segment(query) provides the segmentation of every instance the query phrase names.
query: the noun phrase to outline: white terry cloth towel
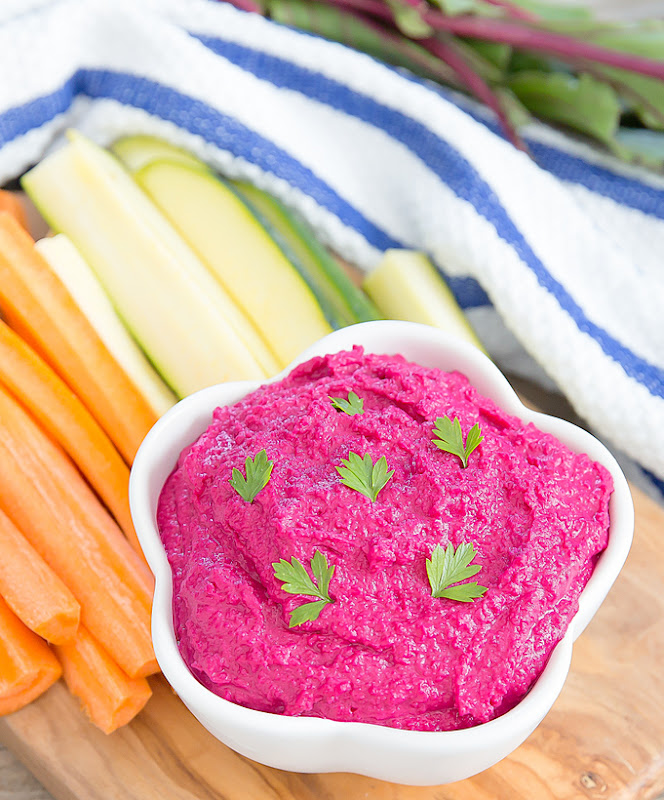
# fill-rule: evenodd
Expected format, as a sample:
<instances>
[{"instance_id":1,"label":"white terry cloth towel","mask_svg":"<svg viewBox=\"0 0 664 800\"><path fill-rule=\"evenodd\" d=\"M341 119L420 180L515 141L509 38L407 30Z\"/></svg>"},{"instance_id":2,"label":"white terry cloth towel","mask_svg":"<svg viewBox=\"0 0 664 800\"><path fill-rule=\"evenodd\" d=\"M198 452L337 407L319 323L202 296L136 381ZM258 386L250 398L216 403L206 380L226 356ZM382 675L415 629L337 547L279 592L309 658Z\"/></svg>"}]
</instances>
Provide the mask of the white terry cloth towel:
<instances>
[{"instance_id":1,"label":"white terry cloth towel","mask_svg":"<svg viewBox=\"0 0 664 800\"><path fill-rule=\"evenodd\" d=\"M8 0L0 11L0 185L19 175L59 141L63 130L74 125L102 145L131 132L153 134L189 149L225 174L250 180L301 213L328 245L363 270L370 270L385 249L404 247L426 250L445 275L488 348L501 366L539 377L558 388L599 436L638 463L661 489L664 484L664 179L617 162L540 125L525 131L534 159L516 150L496 132L495 125L468 102L345 47L209 0Z\"/></svg>"}]
</instances>

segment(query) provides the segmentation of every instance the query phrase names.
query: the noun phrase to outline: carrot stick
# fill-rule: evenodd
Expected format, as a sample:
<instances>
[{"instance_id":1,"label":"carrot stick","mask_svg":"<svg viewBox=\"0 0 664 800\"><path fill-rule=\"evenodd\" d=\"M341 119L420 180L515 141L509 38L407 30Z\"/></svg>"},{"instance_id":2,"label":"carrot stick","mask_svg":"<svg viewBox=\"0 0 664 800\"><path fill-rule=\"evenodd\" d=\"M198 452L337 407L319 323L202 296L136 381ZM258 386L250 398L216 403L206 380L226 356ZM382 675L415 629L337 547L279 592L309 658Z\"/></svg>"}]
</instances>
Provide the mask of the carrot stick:
<instances>
[{"instance_id":1,"label":"carrot stick","mask_svg":"<svg viewBox=\"0 0 664 800\"><path fill-rule=\"evenodd\" d=\"M157 670L150 635L150 611L152 580L150 572L63 451L47 436L10 395L0 387L0 506L70 590L81 606L81 621L100 642L114 659L131 677L144 676Z\"/></svg>"},{"instance_id":2,"label":"carrot stick","mask_svg":"<svg viewBox=\"0 0 664 800\"><path fill-rule=\"evenodd\" d=\"M71 693L78 697L84 710L91 721L107 734L128 723L144 707L152 693L146 678L129 678L115 663L99 644L84 627L80 627L76 638L70 643L56 647L55 651L63 670L64 679Z\"/></svg>"},{"instance_id":3,"label":"carrot stick","mask_svg":"<svg viewBox=\"0 0 664 800\"><path fill-rule=\"evenodd\" d=\"M45 691L58 680L62 672L59 662L46 643L22 623L0 596L0 716L14 712L26 705Z\"/></svg>"},{"instance_id":4,"label":"carrot stick","mask_svg":"<svg viewBox=\"0 0 664 800\"><path fill-rule=\"evenodd\" d=\"M0 190L0 210L9 213L16 220L23 229L28 230L27 216L23 205L17 195L11 192L4 190Z\"/></svg>"},{"instance_id":5,"label":"carrot stick","mask_svg":"<svg viewBox=\"0 0 664 800\"><path fill-rule=\"evenodd\" d=\"M111 441L78 398L50 367L19 336L0 320L0 381L22 404L51 436L66 450L115 517L121 527L136 549L140 549L131 518L128 499L129 469Z\"/></svg>"},{"instance_id":6,"label":"carrot stick","mask_svg":"<svg viewBox=\"0 0 664 800\"><path fill-rule=\"evenodd\" d=\"M12 610L27 627L51 643L64 644L75 637L80 617L80 606L72 594L6 515L0 511L0 593Z\"/></svg>"},{"instance_id":7,"label":"carrot stick","mask_svg":"<svg viewBox=\"0 0 664 800\"><path fill-rule=\"evenodd\" d=\"M0 309L7 323L50 364L72 388L116 445L127 462L131 463L141 441L156 420L156 416L108 351L100 338L43 257L35 248L33 240L10 215L0 212Z\"/></svg>"},{"instance_id":8,"label":"carrot stick","mask_svg":"<svg viewBox=\"0 0 664 800\"><path fill-rule=\"evenodd\" d=\"M4 390L0 382L0 445L11 449L13 458L20 463L21 469L40 492L54 498L54 506L61 506L77 516L78 527L88 530L107 563L137 595L146 609L150 610L154 583L153 577L146 564L125 538L117 525L98 500L71 461L58 445L45 433L14 397ZM36 514L30 510L24 510L24 515ZM18 526L27 538L27 531ZM8 471L0 469L3 475Z\"/></svg>"}]
</instances>

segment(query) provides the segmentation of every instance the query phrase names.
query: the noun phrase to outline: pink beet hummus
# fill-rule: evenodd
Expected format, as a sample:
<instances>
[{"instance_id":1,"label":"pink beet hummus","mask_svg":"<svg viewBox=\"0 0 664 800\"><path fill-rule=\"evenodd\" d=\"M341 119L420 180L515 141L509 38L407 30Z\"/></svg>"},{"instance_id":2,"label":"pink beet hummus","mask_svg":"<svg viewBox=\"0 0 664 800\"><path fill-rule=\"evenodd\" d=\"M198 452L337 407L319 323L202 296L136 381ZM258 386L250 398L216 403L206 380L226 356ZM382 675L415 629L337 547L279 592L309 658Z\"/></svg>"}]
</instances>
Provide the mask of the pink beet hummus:
<instances>
[{"instance_id":1,"label":"pink beet hummus","mask_svg":"<svg viewBox=\"0 0 664 800\"><path fill-rule=\"evenodd\" d=\"M359 349L314 359L294 369L285 379L262 387L234 405L216 409L211 426L182 455L163 489L158 508L158 524L173 572L175 629L180 652L194 675L209 689L224 698L255 709L287 715L304 715L431 731L465 728L489 720L513 707L531 687L577 609L578 598L607 539L611 476L601 465L573 452L549 435L501 411L492 401L479 395L463 375L424 368L396 356L367 355ZM484 596L469 603L432 597L425 564L436 545L473 543L481 570L472 580L489 588ZM329 587L332 600L315 620L289 629L290 611L313 598L285 593L271 564L295 556L307 569L317 549L336 570ZM385 458L394 474L374 501L342 484L336 468L352 452ZM464 434L477 422L485 438L463 469L460 459L432 444L435 418L447 415L460 420ZM229 484L233 466L244 472L244 461L264 448L274 463L271 480L250 504ZM335 409L329 397L347 397L351 389L364 400L364 415L350 416Z\"/></svg>"}]
</instances>

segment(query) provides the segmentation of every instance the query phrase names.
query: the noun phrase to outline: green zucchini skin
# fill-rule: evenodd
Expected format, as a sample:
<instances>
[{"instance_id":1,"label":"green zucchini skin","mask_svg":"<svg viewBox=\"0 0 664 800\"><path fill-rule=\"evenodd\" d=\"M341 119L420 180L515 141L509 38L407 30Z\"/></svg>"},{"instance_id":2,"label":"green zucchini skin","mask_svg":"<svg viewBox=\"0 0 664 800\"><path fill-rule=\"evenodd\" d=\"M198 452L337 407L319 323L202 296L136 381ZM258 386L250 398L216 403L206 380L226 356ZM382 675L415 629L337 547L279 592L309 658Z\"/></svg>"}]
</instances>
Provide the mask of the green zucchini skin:
<instances>
[{"instance_id":1,"label":"green zucchini skin","mask_svg":"<svg viewBox=\"0 0 664 800\"><path fill-rule=\"evenodd\" d=\"M360 322L381 319L381 314L367 295L354 283L346 272L318 241L309 226L274 197L246 182L230 180L222 176L192 154L167 142L148 136L139 135L121 138L110 148L133 174L156 160L170 160L211 173L236 194L285 255L316 297L322 312L330 326L336 329Z\"/></svg>"},{"instance_id":2,"label":"green zucchini skin","mask_svg":"<svg viewBox=\"0 0 664 800\"><path fill-rule=\"evenodd\" d=\"M327 319L333 327L340 327L361 322L382 319L380 312L364 291L354 284L346 272L319 242L307 224L274 197L248 183L235 181L231 183L265 224L273 237L288 256L320 300L324 297L335 310L335 321Z\"/></svg>"}]
</instances>

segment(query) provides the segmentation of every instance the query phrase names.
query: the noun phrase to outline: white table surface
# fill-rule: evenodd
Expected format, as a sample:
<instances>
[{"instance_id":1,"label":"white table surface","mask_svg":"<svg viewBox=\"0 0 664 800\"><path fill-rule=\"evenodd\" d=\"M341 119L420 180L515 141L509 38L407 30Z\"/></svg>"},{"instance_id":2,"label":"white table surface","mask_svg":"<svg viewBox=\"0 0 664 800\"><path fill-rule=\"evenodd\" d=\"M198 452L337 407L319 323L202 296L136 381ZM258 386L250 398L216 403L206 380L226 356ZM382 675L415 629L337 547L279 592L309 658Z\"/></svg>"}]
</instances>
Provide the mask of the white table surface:
<instances>
[{"instance_id":1,"label":"white table surface","mask_svg":"<svg viewBox=\"0 0 664 800\"><path fill-rule=\"evenodd\" d=\"M53 800L52 796L9 751L0 745L0 800ZM587 6L594 6L600 15L607 18L635 19L649 17L664 18L664 0L581 0L580 3L573 0L548 0L548 2L557 1L563 4L581 4Z\"/></svg>"}]
</instances>

